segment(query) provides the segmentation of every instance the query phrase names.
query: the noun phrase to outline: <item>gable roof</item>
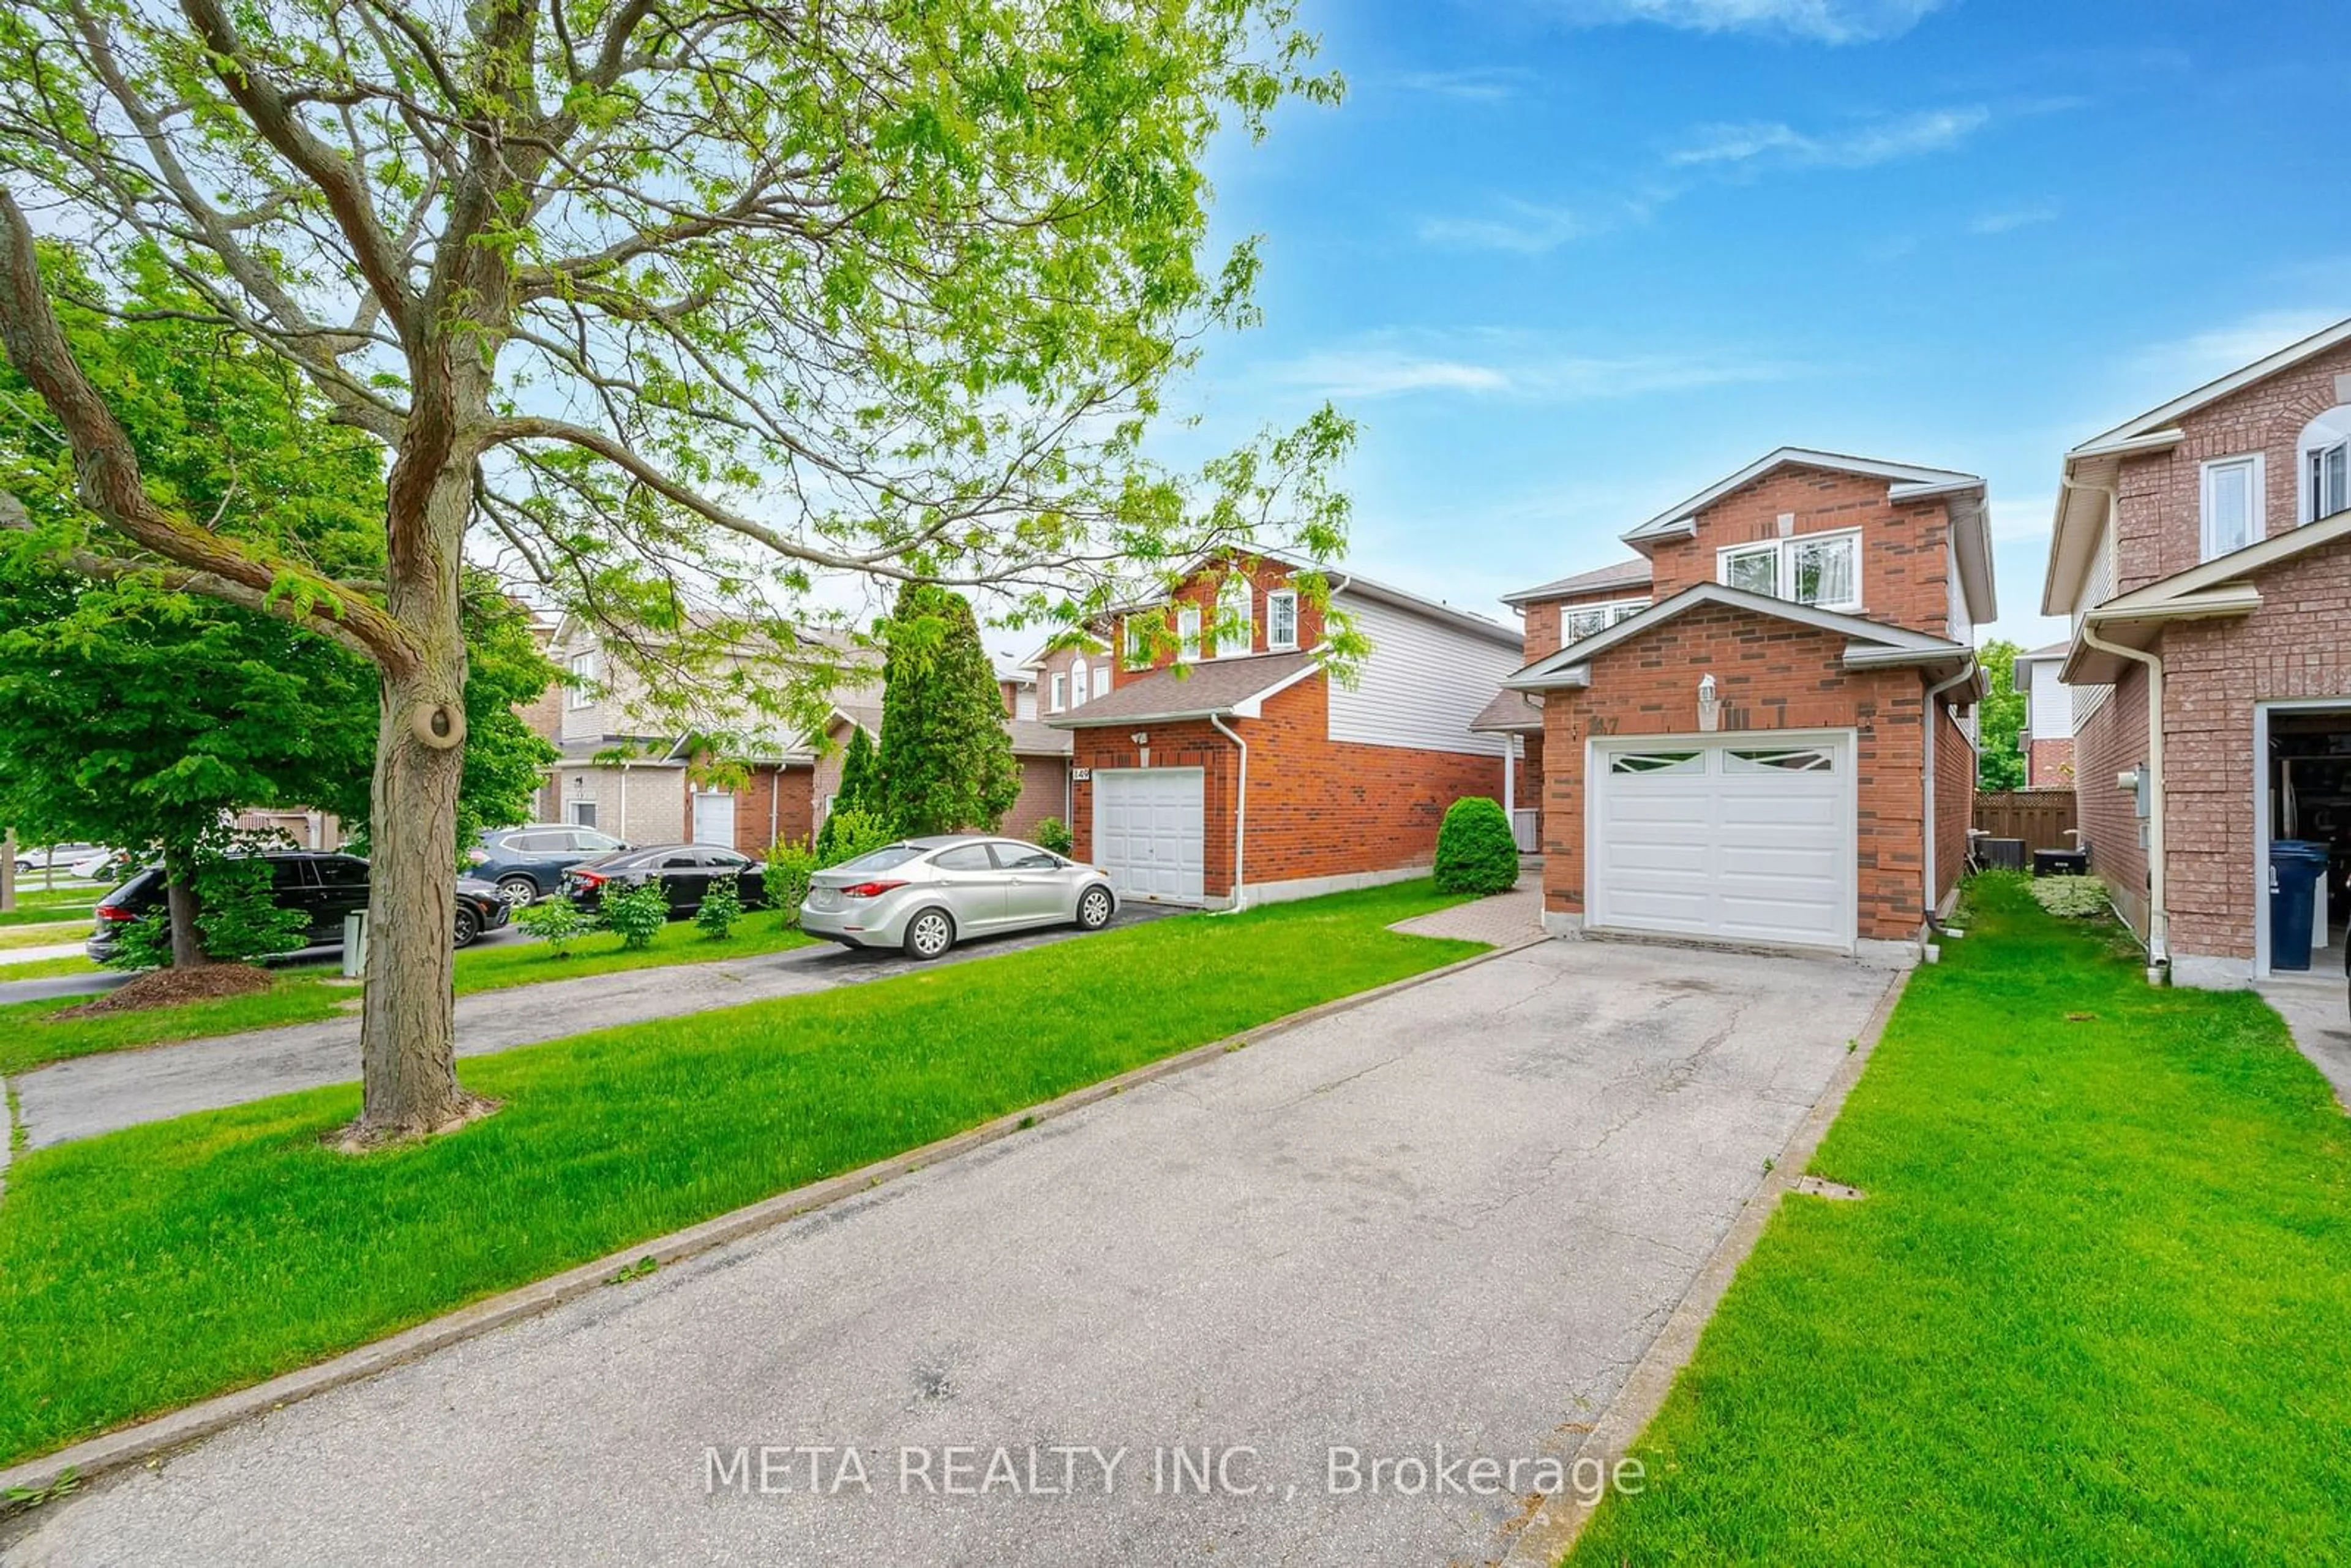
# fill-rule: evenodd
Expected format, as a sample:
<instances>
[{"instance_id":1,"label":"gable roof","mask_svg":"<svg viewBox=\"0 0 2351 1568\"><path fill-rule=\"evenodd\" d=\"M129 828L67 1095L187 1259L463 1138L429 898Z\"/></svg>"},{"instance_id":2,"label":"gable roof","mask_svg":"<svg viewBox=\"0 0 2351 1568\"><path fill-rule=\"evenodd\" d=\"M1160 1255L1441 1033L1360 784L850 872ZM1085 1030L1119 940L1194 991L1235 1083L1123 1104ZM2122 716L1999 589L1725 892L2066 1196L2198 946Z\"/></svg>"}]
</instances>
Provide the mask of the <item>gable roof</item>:
<instances>
[{"instance_id":1,"label":"gable roof","mask_svg":"<svg viewBox=\"0 0 2351 1568\"><path fill-rule=\"evenodd\" d=\"M2043 613L2069 614L2089 572L2095 547L2106 516L2106 500L2126 457L2170 450L2185 437L2177 421L2351 340L2350 317L2094 436L2069 450L2064 460L2043 580Z\"/></svg>"},{"instance_id":2,"label":"gable roof","mask_svg":"<svg viewBox=\"0 0 2351 1568\"><path fill-rule=\"evenodd\" d=\"M2084 618L2103 641L2143 650L2152 645L2165 624L2175 621L2241 616L2260 608L2264 600L2250 576L2287 563L2303 555L2351 538L2351 510L2278 534L2110 600L2090 610ZM2061 676L2070 684L2105 685L2119 679L2126 661L2118 655L2078 641L2069 646Z\"/></svg>"},{"instance_id":3,"label":"gable roof","mask_svg":"<svg viewBox=\"0 0 2351 1568\"><path fill-rule=\"evenodd\" d=\"M1902 504L1940 497L1947 497L1961 584L1971 620L1982 624L1997 617L1987 517L1988 497L1982 477L1959 471L1895 463L1795 446L1782 446L1622 535L1624 540L1646 556L1659 540L1692 536L1697 514L1726 497L1782 468L1793 466L1843 473L1886 480L1889 503Z\"/></svg>"},{"instance_id":4,"label":"gable roof","mask_svg":"<svg viewBox=\"0 0 2351 1568\"><path fill-rule=\"evenodd\" d=\"M2063 660L2070 653L2072 645L2069 642L2058 642L2040 648L2019 653L2013 661L2016 665L2025 665Z\"/></svg>"},{"instance_id":5,"label":"gable roof","mask_svg":"<svg viewBox=\"0 0 2351 1568\"><path fill-rule=\"evenodd\" d=\"M1693 610L1713 605L1728 606L1847 637L1843 664L1854 668L1950 664L1954 671L1973 658L1973 650L1965 644L1856 616L1821 609L1714 582L1699 583L1528 665L1502 683L1506 688L1521 692L1588 685L1590 660Z\"/></svg>"},{"instance_id":6,"label":"gable roof","mask_svg":"<svg viewBox=\"0 0 2351 1568\"><path fill-rule=\"evenodd\" d=\"M1647 586L1653 580L1654 569L1647 558L1637 556L1628 560L1583 572L1501 596L1502 602L1519 606L1535 600L1571 596L1614 588Z\"/></svg>"},{"instance_id":7,"label":"gable roof","mask_svg":"<svg viewBox=\"0 0 2351 1568\"><path fill-rule=\"evenodd\" d=\"M1470 732L1509 734L1540 732L1543 727L1543 716L1538 701L1528 692L1505 687L1499 690L1466 727Z\"/></svg>"},{"instance_id":8,"label":"gable roof","mask_svg":"<svg viewBox=\"0 0 2351 1568\"><path fill-rule=\"evenodd\" d=\"M1045 725L1061 729L1226 716L1257 716L1265 698L1322 670L1320 656L1316 653L1297 652L1202 661L1190 666L1187 674L1179 676L1173 666L1158 668L1121 684L1106 695L1044 719Z\"/></svg>"}]
</instances>

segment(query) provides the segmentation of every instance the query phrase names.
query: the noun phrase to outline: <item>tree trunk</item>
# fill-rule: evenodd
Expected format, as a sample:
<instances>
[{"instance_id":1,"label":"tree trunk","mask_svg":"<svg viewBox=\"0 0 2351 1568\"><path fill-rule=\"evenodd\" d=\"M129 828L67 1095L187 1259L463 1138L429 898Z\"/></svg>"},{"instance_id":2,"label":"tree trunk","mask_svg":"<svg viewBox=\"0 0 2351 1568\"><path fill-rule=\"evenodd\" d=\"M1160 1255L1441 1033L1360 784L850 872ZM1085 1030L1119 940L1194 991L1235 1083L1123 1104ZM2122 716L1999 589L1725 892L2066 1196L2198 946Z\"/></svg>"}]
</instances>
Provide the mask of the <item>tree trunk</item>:
<instances>
[{"instance_id":1,"label":"tree trunk","mask_svg":"<svg viewBox=\"0 0 2351 1568\"><path fill-rule=\"evenodd\" d=\"M459 616L462 538L471 503L471 459L443 456L429 484L392 485L392 570L387 606L415 640L415 666L383 676L379 744L371 796L370 906L362 1022L363 1111L349 1142L360 1145L418 1136L460 1123L484 1107L457 1085L454 1053L453 933L457 858L455 815L463 769L465 647Z\"/></svg>"},{"instance_id":2,"label":"tree trunk","mask_svg":"<svg viewBox=\"0 0 2351 1568\"><path fill-rule=\"evenodd\" d=\"M195 921L201 907L194 884L194 853L189 847L166 844L162 856L166 883L166 907L173 968L193 968L210 962Z\"/></svg>"}]
</instances>

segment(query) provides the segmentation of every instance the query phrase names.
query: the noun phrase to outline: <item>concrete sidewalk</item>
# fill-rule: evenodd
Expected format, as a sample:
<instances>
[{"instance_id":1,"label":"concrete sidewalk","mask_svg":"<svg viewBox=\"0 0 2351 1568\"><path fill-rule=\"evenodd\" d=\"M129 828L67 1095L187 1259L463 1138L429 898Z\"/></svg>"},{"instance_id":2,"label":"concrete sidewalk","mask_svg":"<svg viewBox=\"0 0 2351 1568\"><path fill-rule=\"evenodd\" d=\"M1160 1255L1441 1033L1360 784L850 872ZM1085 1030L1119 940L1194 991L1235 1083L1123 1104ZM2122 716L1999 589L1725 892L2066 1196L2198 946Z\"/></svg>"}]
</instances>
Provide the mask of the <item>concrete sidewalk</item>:
<instances>
[{"instance_id":1,"label":"concrete sidewalk","mask_svg":"<svg viewBox=\"0 0 2351 1568\"><path fill-rule=\"evenodd\" d=\"M0 950L0 972L9 967L42 961L52 958L82 956L86 943L78 939L39 946Z\"/></svg>"},{"instance_id":2,"label":"concrete sidewalk","mask_svg":"<svg viewBox=\"0 0 2351 1568\"><path fill-rule=\"evenodd\" d=\"M695 1259L298 1404L24 1518L9 1564L789 1563L799 1565L1238 1563L1360 1567L1497 1560L1528 1502L1501 1468L1566 1451L1617 1392L1839 1070L1896 977L1847 962L1540 942L1159 1079ZM1494 1463L1479 1492L1461 1490L1465 1462ZM838 1484L850 1448L871 1488ZM1110 1483L1092 1453L1125 1456Z\"/></svg>"},{"instance_id":3,"label":"concrete sidewalk","mask_svg":"<svg viewBox=\"0 0 2351 1568\"><path fill-rule=\"evenodd\" d=\"M2351 1112L2351 1001L2346 1001L2346 981L2329 975L2292 976L2277 975L2257 984L2257 991L2286 1020L2296 1045L2330 1082L2338 1103Z\"/></svg>"},{"instance_id":4,"label":"concrete sidewalk","mask_svg":"<svg viewBox=\"0 0 2351 1568\"><path fill-rule=\"evenodd\" d=\"M355 1013L333 1020L81 1057L36 1069L12 1079L32 1148L43 1147L151 1122L358 1079L360 1024ZM479 1056L610 1027L747 1004L907 973L914 966L895 953L854 952L826 944L719 963L651 967L476 993L456 999L457 1056ZM1053 929L960 945L938 963L964 962L1075 937L1075 930ZM1159 908L1122 910L1113 926L1163 916Z\"/></svg>"}]
</instances>

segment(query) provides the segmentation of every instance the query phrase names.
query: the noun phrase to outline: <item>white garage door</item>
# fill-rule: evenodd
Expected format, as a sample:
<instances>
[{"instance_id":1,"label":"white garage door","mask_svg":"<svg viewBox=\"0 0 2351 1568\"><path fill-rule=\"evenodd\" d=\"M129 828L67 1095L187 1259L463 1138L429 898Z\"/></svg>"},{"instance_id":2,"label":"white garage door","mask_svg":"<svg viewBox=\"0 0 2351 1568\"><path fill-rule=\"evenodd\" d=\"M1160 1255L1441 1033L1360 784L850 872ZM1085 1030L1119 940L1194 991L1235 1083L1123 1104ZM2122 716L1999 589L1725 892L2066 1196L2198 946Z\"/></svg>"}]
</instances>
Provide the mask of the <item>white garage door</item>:
<instances>
[{"instance_id":1,"label":"white garage door","mask_svg":"<svg viewBox=\"0 0 2351 1568\"><path fill-rule=\"evenodd\" d=\"M1146 769L1096 769L1092 774L1095 858L1123 898L1189 904L1204 901L1204 773L1199 768L1150 768Z\"/></svg>"},{"instance_id":2,"label":"white garage door","mask_svg":"<svg viewBox=\"0 0 2351 1568\"><path fill-rule=\"evenodd\" d=\"M693 842L735 848L735 798L731 793L705 791L693 795L692 810Z\"/></svg>"},{"instance_id":3,"label":"white garage door","mask_svg":"<svg viewBox=\"0 0 2351 1568\"><path fill-rule=\"evenodd\" d=\"M1610 738L1593 747L1587 887L1588 920L1595 927L1852 949L1855 936L1856 851L1852 749L1845 736L1765 737L1750 734L1719 739Z\"/></svg>"}]
</instances>

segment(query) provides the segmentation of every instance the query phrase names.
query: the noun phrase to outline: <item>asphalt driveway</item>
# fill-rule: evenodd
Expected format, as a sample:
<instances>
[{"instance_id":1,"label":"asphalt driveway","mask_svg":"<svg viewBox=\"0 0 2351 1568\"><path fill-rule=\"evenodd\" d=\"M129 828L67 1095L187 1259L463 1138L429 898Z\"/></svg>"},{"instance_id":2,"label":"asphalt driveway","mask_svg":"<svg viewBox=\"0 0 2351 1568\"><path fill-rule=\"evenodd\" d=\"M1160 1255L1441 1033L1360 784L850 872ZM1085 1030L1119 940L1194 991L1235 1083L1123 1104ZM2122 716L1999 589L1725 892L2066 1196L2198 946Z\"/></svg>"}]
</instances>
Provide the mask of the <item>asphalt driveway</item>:
<instances>
[{"instance_id":1,"label":"asphalt driveway","mask_svg":"<svg viewBox=\"0 0 2351 1568\"><path fill-rule=\"evenodd\" d=\"M1845 1057L1894 977L1848 964L1627 946L1540 943L1162 1079L764 1234L276 1414L41 1512L5 1556L10 1564L653 1562L770 1563L1442 1563L1499 1557L1521 1500L1467 1490L1367 1493L1374 1461L1541 1458L1604 1407ZM1171 1490L1176 1448L1210 1457L1207 1483ZM841 1481L851 1447L865 1485Z\"/></svg>"}]
</instances>

